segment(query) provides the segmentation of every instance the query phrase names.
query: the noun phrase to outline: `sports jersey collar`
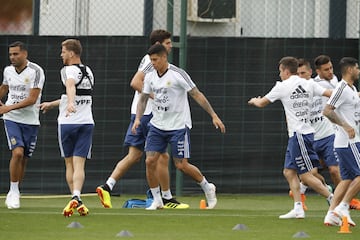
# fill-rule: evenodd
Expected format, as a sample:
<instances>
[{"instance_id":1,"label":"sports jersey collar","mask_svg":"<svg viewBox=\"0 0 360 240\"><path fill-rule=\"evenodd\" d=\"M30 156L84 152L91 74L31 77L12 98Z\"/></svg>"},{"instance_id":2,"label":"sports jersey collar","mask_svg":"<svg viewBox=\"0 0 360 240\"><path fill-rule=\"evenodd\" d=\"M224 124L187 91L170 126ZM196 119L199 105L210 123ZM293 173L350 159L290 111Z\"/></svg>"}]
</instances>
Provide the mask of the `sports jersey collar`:
<instances>
[{"instance_id":1,"label":"sports jersey collar","mask_svg":"<svg viewBox=\"0 0 360 240\"><path fill-rule=\"evenodd\" d=\"M30 62L27 60L27 62L24 68L19 72L17 70L15 66L13 66L15 70L16 73L20 75L28 66Z\"/></svg>"},{"instance_id":2,"label":"sports jersey collar","mask_svg":"<svg viewBox=\"0 0 360 240\"><path fill-rule=\"evenodd\" d=\"M170 67L170 66L169 62L166 70L165 70L163 74L160 75L158 71L156 71L159 78L160 78L166 74Z\"/></svg>"}]
</instances>

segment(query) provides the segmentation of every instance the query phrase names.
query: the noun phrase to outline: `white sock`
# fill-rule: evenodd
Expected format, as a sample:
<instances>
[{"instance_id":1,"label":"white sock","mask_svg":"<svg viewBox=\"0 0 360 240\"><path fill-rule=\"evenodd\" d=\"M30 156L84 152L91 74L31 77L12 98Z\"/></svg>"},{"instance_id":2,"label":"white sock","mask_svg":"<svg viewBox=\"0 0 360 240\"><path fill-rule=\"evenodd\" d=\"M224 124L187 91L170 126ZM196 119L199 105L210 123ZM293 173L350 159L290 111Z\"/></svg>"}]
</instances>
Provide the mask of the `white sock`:
<instances>
[{"instance_id":1,"label":"white sock","mask_svg":"<svg viewBox=\"0 0 360 240\"><path fill-rule=\"evenodd\" d=\"M203 179L199 184L200 185L202 189L205 193L210 191L210 189L211 191L210 186L208 182L204 176Z\"/></svg>"},{"instance_id":2,"label":"white sock","mask_svg":"<svg viewBox=\"0 0 360 240\"><path fill-rule=\"evenodd\" d=\"M301 200L300 202L294 202L294 210L297 211L303 211L303 208Z\"/></svg>"},{"instance_id":3,"label":"white sock","mask_svg":"<svg viewBox=\"0 0 360 240\"><path fill-rule=\"evenodd\" d=\"M75 196L79 198L80 201L80 199L81 191L79 190L74 190L73 192L73 196L71 197L75 197Z\"/></svg>"},{"instance_id":4,"label":"white sock","mask_svg":"<svg viewBox=\"0 0 360 240\"><path fill-rule=\"evenodd\" d=\"M10 182L10 191L16 193L20 193L19 188L19 182Z\"/></svg>"},{"instance_id":5,"label":"white sock","mask_svg":"<svg viewBox=\"0 0 360 240\"><path fill-rule=\"evenodd\" d=\"M308 186L304 185L301 181L300 184L300 192L301 194L305 194L306 190L307 190Z\"/></svg>"},{"instance_id":6,"label":"white sock","mask_svg":"<svg viewBox=\"0 0 360 240\"><path fill-rule=\"evenodd\" d=\"M110 177L109 177L107 181L106 182L106 183L109 187L111 191L112 190L116 183L116 180Z\"/></svg>"},{"instance_id":7,"label":"white sock","mask_svg":"<svg viewBox=\"0 0 360 240\"><path fill-rule=\"evenodd\" d=\"M160 190L160 187L158 186L159 187L151 188L150 189L153 196L154 201L158 201L158 202L162 201Z\"/></svg>"},{"instance_id":8,"label":"white sock","mask_svg":"<svg viewBox=\"0 0 360 240\"><path fill-rule=\"evenodd\" d=\"M169 189L165 191L160 191L162 192L162 196L163 198L168 200L173 198L172 194L171 193L170 189Z\"/></svg>"},{"instance_id":9,"label":"white sock","mask_svg":"<svg viewBox=\"0 0 360 240\"><path fill-rule=\"evenodd\" d=\"M339 207L344 209L345 211L345 209L348 210L349 208L349 204L342 201L339 205Z\"/></svg>"}]
</instances>

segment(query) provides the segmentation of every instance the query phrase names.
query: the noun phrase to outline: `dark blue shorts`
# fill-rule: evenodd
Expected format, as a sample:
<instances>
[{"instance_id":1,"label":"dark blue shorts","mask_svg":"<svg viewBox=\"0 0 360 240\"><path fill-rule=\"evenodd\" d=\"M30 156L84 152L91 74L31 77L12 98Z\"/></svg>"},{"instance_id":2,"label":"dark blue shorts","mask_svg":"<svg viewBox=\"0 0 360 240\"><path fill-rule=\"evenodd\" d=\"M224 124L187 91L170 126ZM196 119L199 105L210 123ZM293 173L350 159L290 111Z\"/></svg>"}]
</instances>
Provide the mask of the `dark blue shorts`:
<instances>
[{"instance_id":1,"label":"dark blue shorts","mask_svg":"<svg viewBox=\"0 0 360 240\"><path fill-rule=\"evenodd\" d=\"M136 116L135 114L132 114L130 123L128 127L124 142L125 147L126 146L133 146L139 148L140 150L144 150L145 143L149 128L148 124L152 117L152 114L148 115L144 115L140 120L141 124L137 129L137 130L136 134L133 134L131 130Z\"/></svg>"},{"instance_id":2,"label":"dark blue shorts","mask_svg":"<svg viewBox=\"0 0 360 240\"><path fill-rule=\"evenodd\" d=\"M147 138L145 149L146 152L156 152L163 153L167 151L167 147L169 143L170 144L173 157L178 158L190 158L190 128L179 129L181 130L164 131L157 128L150 124L149 131Z\"/></svg>"},{"instance_id":3,"label":"dark blue shorts","mask_svg":"<svg viewBox=\"0 0 360 240\"><path fill-rule=\"evenodd\" d=\"M316 153L313 148L313 134L309 134L303 135L295 132L293 137L289 138L285 158L284 168L293 169L297 170L297 174L302 174L308 172L314 167L318 167L319 163L318 157Z\"/></svg>"},{"instance_id":4,"label":"dark blue shorts","mask_svg":"<svg viewBox=\"0 0 360 240\"><path fill-rule=\"evenodd\" d=\"M337 158L335 157L334 150L334 141L335 135L331 135L327 137L319 140L314 141L314 142L313 146L315 151L320 159L324 160L326 166L338 166L339 164Z\"/></svg>"},{"instance_id":5,"label":"dark blue shorts","mask_svg":"<svg viewBox=\"0 0 360 240\"><path fill-rule=\"evenodd\" d=\"M4 120L4 125L8 143L9 149L12 150L17 147L23 147L24 149L24 156L28 158L30 158L35 150L39 125L31 125L20 123L15 122L8 120Z\"/></svg>"},{"instance_id":6,"label":"dark blue shorts","mask_svg":"<svg viewBox=\"0 0 360 240\"><path fill-rule=\"evenodd\" d=\"M94 125L92 124L59 124L58 127L58 135L59 145L62 157L66 158L74 156L83 157L89 159L91 158L91 154L92 140Z\"/></svg>"},{"instance_id":7,"label":"dark blue shorts","mask_svg":"<svg viewBox=\"0 0 360 240\"><path fill-rule=\"evenodd\" d=\"M335 152L336 156L339 160L339 163L340 173L343 180L352 180L358 176L360 176L360 143L358 142L356 143L351 143L348 148L335 148Z\"/></svg>"}]
</instances>

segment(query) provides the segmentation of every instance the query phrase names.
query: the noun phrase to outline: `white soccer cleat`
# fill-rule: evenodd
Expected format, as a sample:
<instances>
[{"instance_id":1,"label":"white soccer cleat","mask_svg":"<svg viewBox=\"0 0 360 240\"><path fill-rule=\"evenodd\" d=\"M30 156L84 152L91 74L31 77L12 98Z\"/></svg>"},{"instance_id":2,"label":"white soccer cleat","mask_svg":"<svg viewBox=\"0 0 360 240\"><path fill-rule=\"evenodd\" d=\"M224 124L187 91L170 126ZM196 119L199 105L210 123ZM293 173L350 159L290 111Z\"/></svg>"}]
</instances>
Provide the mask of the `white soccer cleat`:
<instances>
[{"instance_id":1,"label":"white soccer cleat","mask_svg":"<svg viewBox=\"0 0 360 240\"><path fill-rule=\"evenodd\" d=\"M293 209L292 210L287 213L288 214L281 215L280 214L279 219L294 219L292 218L299 219L304 219L305 217L305 213L303 209L296 211Z\"/></svg>"},{"instance_id":2,"label":"white soccer cleat","mask_svg":"<svg viewBox=\"0 0 360 240\"><path fill-rule=\"evenodd\" d=\"M19 209L20 207L20 195L19 193L9 192L7 195L5 202L5 206L6 205L8 209Z\"/></svg>"},{"instance_id":3,"label":"white soccer cleat","mask_svg":"<svg viewBox=\"0 0 360 240\"><path fill-rule=\"evenodd\" d=\"M162 200L158 201L154 200L150 206L144 209L148 210L152 210L163 209L164 207L163 201Z\"/></svg>"},{"instance_id":4,"label":"white soccer cleat","mask_svg":"<svg viewBox=\"0 0 360 240\"><path fill-rule=\"evenodd\" d=\"M324 225L329 226L341 226L342 224L342 220L338 217L340 216L336 215L333 211L328 211L327 214L324 219Z\"/></svg>"},{"instance_id":5,"label":"white soccer cleat","mask_svg":"<svg viewBox=\"0 0 360 240\"><path fill-rule=\"evenodd\" d=\"M349 224L350 225L354 227L356 226L356 223L352 220L350 216L349 211L348 209L344 209L338 206L334 209L333 213L338 216L338 217L342 219L342 217L346 216Z\"/></svg>"},{"instance_id":6,"label":"white soccer cleat","mask_svg":"<svg viewBox=\"0 0 360 240\"><path fill-rule=\"evenodd\" d=\"M216 193L216 187L213 183L209 183L210 187L210 191L209 191L206 193L205 194L207 201L207 209L212 209L216 206L217 202Z\"/></svg>"}]
</instances>

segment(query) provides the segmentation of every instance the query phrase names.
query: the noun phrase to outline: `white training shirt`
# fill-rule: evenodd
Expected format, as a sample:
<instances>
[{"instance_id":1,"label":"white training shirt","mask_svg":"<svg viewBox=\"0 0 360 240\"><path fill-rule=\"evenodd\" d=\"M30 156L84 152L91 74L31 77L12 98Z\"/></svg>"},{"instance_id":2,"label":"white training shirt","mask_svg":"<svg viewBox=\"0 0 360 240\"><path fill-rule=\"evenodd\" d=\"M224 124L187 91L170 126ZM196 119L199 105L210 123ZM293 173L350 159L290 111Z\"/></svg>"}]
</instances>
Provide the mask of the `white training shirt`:
<instances>
[{"instance_id":1,"label":"white training shirt","mask_svg":"<svg viewBox=\"0 0 360 240\"><path fill-rule=\"evenodd\" d=\"M277 83L265 97L271 102L278 100L282 102L285 112L287 122L289 138L293 136L295 132L302 134L314 133L314 129L311 127L309 119L310 115L310 109L313 97L317 95L321 96L325 91L325 89L319 85L314 83L314 81L309 81L299 77L295 75L293 75L286 80Z\"/></svg>"},{"instance_id":2,"label":"white training shirt","mask_svg":"<svg viewBox=\"0 0 360 240\"><path fill-rule=\"evenodd\" d=\"M328 97L324 96L314 96L313 100L311 113L310 116L310 122L312 126L315 130L314 136L314 140L319 140L332 135L335 133L334 124L331 123L329 119L325 117L322 113L328 99ZM334 75L333 79L329 81L324 79L320 79L319 75L315 77L314 81L321 86L327 89L335 89L336 85L338 84L338 80L336 76Z\"/></svg>"},{"instance_id":3,"label":"white training shirt","mask_svg":"<svg viewBox=\"0 0 360 240\"><path fill-rule=\"evenodd\" d=\"M187 92L194 88L196 86L187 73L183 70L171 64L169 64L166 72L160 77L155 70L149 73L145 77L143 93L147 94L154 93L154 98L152 110L153 116L150 121L156 128L167 131L170 130L178 130L186 127L190 128L192 127L191 116Z\"/></svg>"},{"instance_id":4,"label":"white training shirt","mask_svg":"<svg viewBox=\"0 0 360 240\"><path fill-rule=\"evenodd\" d=\"M31 89L37 88L41 89L39 96L35 104L22 108L13 110L7 113L3 114L3 119L10 120L15 122L27 124L32 125L40 125L39 116L39 106L41 98L41 93L45 81L45 77L43 69L35 63L28 61L27 65L23 71L18 74L14 66L8 66L4 69L3 78L3 84L8 85L9 89L6 105L12 105L22 101L28 97Z\"/></svg>"},{"instance_id":5,"label":"white training shirt","mask_svg":"<svg viewBox=\"0 0 360 240\"><path fill-rule=\"evenodd\" d=\"M352 142L360 142L359 128L360 114L360 99L357 91L355 86L350 87L345 80L341 80L333 92L330 98L327 103L335 108L335 113L339 115L343 119L355 130L355 138L350 141ZM336 125L335 132L334 148L347 148L350 140L347 133L342 127Z\"/></svg>"},{"instance_id":6,"label":"white training shirt","mask_svg":"<svg viewBox=\"0 0 360 240\"><path fill-rule=\"evenodd\" d=\"M142 59L137 70L143 72L145 75L150 72L154 70L153 66L151 62L150 57L149 55L145 55ZM136 91L135 91L131 107L131 114L136 114L137 106L140 95L140 92ZM144 112L144 115L148 115L151 114L153 100L149 98L147 105Z\"/></svg>"},{"instance_id":7,"label":"white training shirt","mask_svg":"<svg viewBox=\"0 0 360 240\"><path fill-rule=\"evenodd\" d=\"M67 99L68 99L66 94L62 94L59 109L58 124L94 124L92 112L92 96L90 95L79 96L75 96L75 104L76 112L71 114L66 117L67 107ZM76 84L81 80L82 74L81 70L78 66L74 65L64 66L61 70L61 79L63 84L65 85L66 80L70 79L74 79ZM85 76L80 85L75 88L79 89L91 89L94 84L94 77L92 72L90 68L86 66L86 70L88 74L89 78Z\"/></svg>"}]
</instances>

